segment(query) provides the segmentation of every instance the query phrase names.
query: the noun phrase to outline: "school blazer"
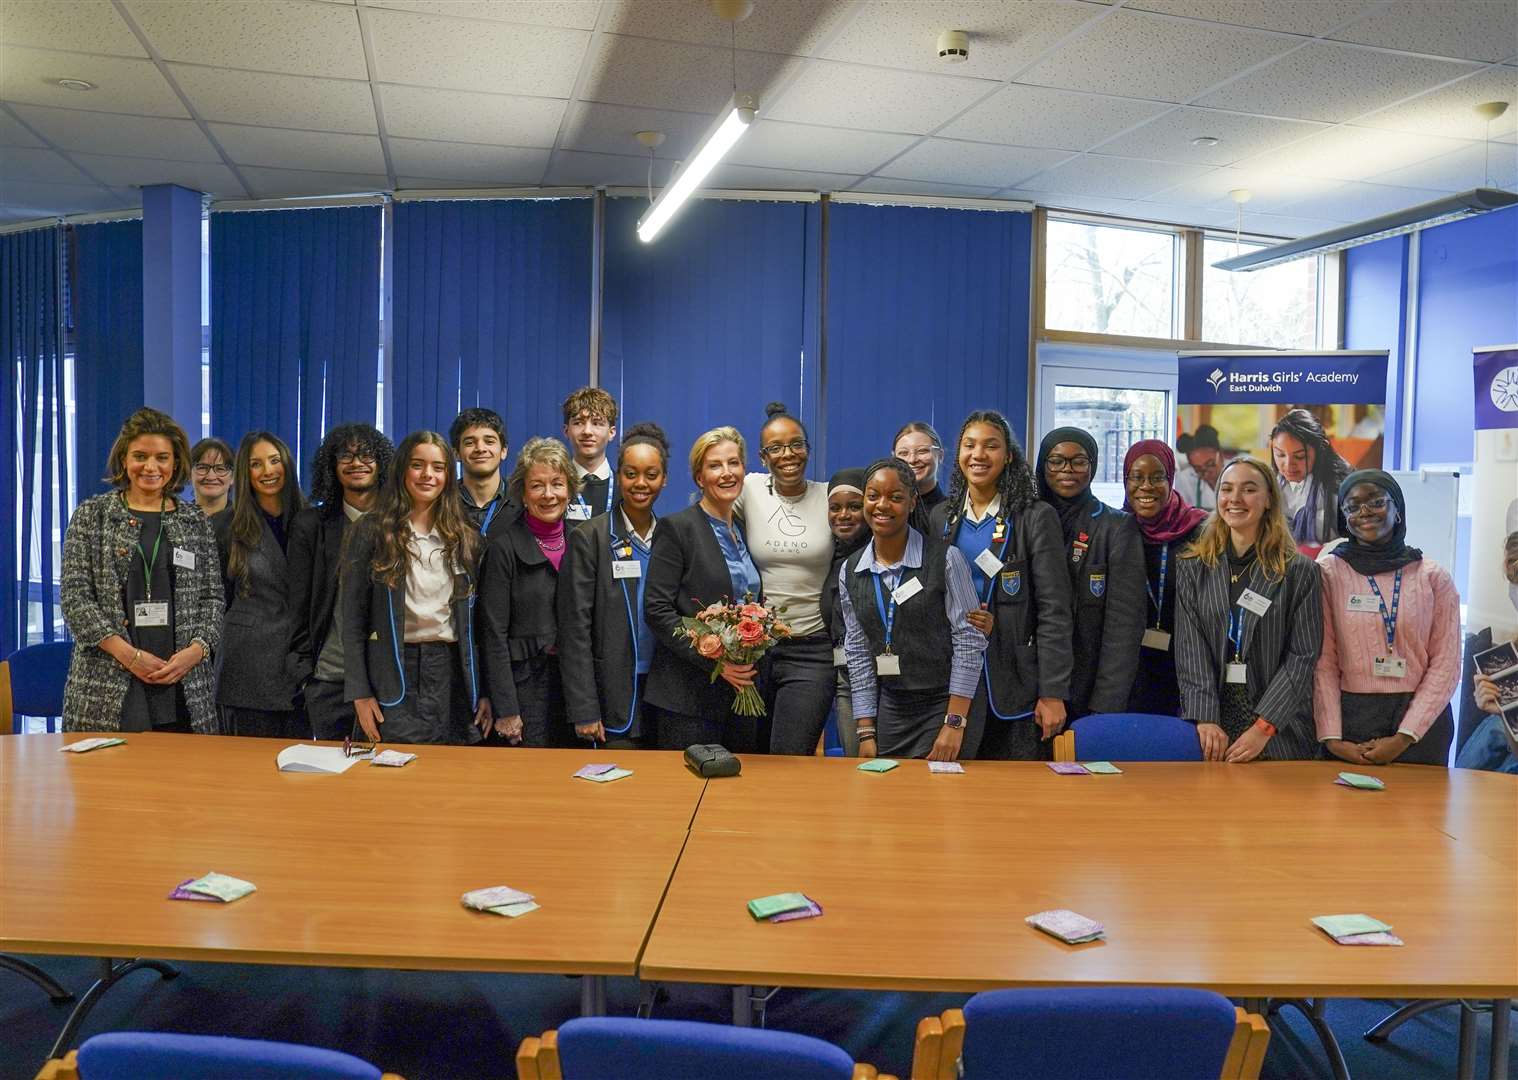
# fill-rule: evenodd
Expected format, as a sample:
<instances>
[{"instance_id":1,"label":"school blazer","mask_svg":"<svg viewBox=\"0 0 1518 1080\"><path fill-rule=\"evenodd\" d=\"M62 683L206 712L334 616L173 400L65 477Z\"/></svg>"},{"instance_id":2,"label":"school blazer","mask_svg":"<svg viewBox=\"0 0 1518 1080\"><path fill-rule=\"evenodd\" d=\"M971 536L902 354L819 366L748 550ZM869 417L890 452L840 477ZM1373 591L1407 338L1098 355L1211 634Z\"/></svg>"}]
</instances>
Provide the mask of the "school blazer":
<instances>
[{"instance_id":1,"label":"school blazer","mask_svg":"<svg viewBox=\"0 0 1518 1080\"><path fill-rule=\"evenodd\" d=\"M1315 669L1322 642L1321 583L1316 565L1293 551L1283 579L1271 582L1257 564L1250 570L1249 587L1272 601L1263 617L1243 611L1243 653L1247 667L1247 686L1254 713L1266 719L1278 729L1261 756L1272 759L1307 759L1319 757L1311 708ZM1197 723L1217 723L1220 713L1219 696L1231 650L1227 634L1230 615L1228 562L1225 556L1211 569L1196 558L1181 558L1176 564L1176 597L1175 662L1181 698L1181 717Z\"/></svg>"},{"instance_id":2,"label":"school blazer","mask_svg":"<svg viewBox=\"0 0 1518 1080\"><path fill-rule=\"evenodd\" d=\"M292 614L288 560L266 521L259 515L260 534L257 546L248 554L246 586L226 575L230 553L232 514L227 514L214 524L227 589L222 648L219 657L216 704L240 708L277 711L293 709L299 682L289 654Z\"/></svg>"},{"instance_id":3,"label":"school blazer","mask_svg":"<svg viewBox=\"0 0 1518 1080\"><path fill-rule=\"evenodd\" d=\"M520 714L516 686L531 677L534 661L557 643L556 597L559 575L540 548L521 514L498 532L493 526L480 563L480 597L475 612L485 679L495 717L515 716Z\"/></svg>"},{"instance_id":4,"label":"school blazer","mask_svg":"<svg viewBox=\"0 0 1518 1080\"><path fill-rule=\"evenodd\" d=\"M1146 573L1141 534L1133 516L1098 502L1084 530L1090 537L1085 556L1078 565L1070 561L1071 554L1059 532L1065 569L1071 576L1074 627L1072 636L1073 674L1068 698L1074 719L1090 713L1125 712L1138 668L1140 644L1147 612Z\"/></svg>"},{"instance_id":5,"label":"school blazer","mask_svg":"<svg viewBox=\"0 0 1518 1080\"><path fill-rule=\"evenodd\" d=\"M350 702L373 696L383 708L398 705L412 688L407 686L401 662L405 625L405 579L392 588L373 578L371 569L378 532L378 520L368 515L352 530L342 562L341 612L345 683L344 700ZM471 575L465 570L456 586L451 620L458 646L457 655L472 710L480 699L479 662L473 619L477 588Z\"/></svg>"},{"instance_id":6,"label":"school blazer","mask_svg":"<svg viewBox=\"0 0 1518 1080\"><path fill-rule=\"evenodd\" d=\"M635 653L639 579L613 579L613 547L624 543L622 516L615 510L576 524L570 533L559 580L558 613L560 669L567 715L571 724L604 723L610 734L628 725L637 704Z\"/></svg>"},{"instance_id":7,"label":"school blazer","mask_svg":"<svg viewBox=\"0 0 1518 1080\"><path fill-rule=\"evenodd\" d=\"M644 615L656 639L655 653L645 687L646 702L658 708L715 721L731 714L734 691L724 680L710 678L716 662L701 657L679 633L681 616L692 616L709 604L729 600L733 589L728 567L704 511L698 503L661 520L654 536L645 590ZM734 518L741 535L746 538L741 520Z\"/></svg>"},{"instance_id":8,"label":"school blazer","mask_svg":"<svg viewBox=\"0 0 1518 1080\"><path fill-rule=\"evenodd\" d=\"M987 687L991 711L1004 718L1031 712L1039 697L1066 699L1072 678L1071 637L1073 625L1069 578L1061 552L1061 534L1057 517L1048 505L1036 501L1022 511L1011 514L1011 525L1002 543L992 543L990 549L1004 564L991 591L990 609L996 622L987 645L982 683ZM949 522L950 503L943 501L930 512L930 527L949 544L956 543L961 519Z\"/></svg>"},{"instance_id":9,"label":"school blazer","mask_svg":"<svg viewBox=\"0 0 1518 1080\"><path fill-rule=\"evenodd\" d=\"M310 679L333 624L343 536L349 523L339 495L332 506L305 508L294 517L289 530L287 559L290 583L291 632L290 639L290 667L300 686Z\"/></svg>"}]
</instances>

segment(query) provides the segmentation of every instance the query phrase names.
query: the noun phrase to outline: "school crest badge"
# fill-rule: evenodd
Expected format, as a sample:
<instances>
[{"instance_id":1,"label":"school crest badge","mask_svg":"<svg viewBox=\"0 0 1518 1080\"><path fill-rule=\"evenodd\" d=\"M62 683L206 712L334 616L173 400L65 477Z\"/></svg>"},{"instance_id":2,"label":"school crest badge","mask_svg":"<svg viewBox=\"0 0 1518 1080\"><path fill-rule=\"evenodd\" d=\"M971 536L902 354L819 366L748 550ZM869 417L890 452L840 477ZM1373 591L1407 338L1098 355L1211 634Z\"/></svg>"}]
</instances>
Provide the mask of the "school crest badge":
<instances>
[{"instance_id":1,"label":"school crest badge","mask_svg":"<svg viewBox=\"0 0 1518 1080\"><path fill-rule=\"evenodd\" d=\"M1089 586L1091 594L1095 597L1099 598L1104 595L1106 583L1105 578L1105 574L1091 574L1089 578Z\"/></svg>"},{"instance_id":2,"label":"school crest badge","mask_svg":"<svg viewBox=\"0 0 1518 1080\"><path fill-rule=\"evenodd\" d=\"M1010 597L1019 595L1022 583L1020 570L1004 570L1000 576L1001 587L1004 593Z\"/></svg>"}]
</instances>

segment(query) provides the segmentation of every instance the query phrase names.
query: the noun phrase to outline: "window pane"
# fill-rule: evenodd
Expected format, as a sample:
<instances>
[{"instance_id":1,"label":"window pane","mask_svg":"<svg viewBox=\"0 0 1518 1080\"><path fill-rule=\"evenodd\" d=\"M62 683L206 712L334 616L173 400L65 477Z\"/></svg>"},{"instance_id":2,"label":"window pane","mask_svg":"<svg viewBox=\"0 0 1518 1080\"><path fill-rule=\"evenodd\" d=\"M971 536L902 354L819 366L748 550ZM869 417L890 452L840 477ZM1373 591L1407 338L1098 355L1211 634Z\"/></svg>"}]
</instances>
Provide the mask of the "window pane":
<instances>
[{"instance_id":1,"label":"window pane","mask_svg":"<svg viewBox=\"0 0 1518 1080\"><path fill-rule=\"evenodd\" d=\"M1164 338L1174 337L1174 303L1176 274L1174 236L1169 233L1050 219L1047 224L1045 326L1051 329Z\"/></svg>"},{"instance_id":2,"label":"window pane","mask_svg":"<svg viewBox=\"0 0 1518 1080\"><path fill-rule=\"evenodd\" d=\"M1098 462L1093 478L1093 491L1109 505L1121 506L1124 498L1122 471L1123 458L1131 444L1144 439L1168 439L1166 428L1167 394L1161 390L1056 384L1055 389L1055 425L1080 428L1091 435L1098 447Z\"/></svg>"},{"instance_id":3,"label":"window pane","mask_svg":"<svg viewBox=\"0 0 1518 1080\"><path fill-rule=\"evenodd\" d=\"M1317 345L1316 321L1319 259L1310 257L1251 272L1232 272L1215 269L1214 262L1261 249L1269 245L1208 237L1204 239L1204 265L1202 301L1203 319L1202 338L1215 343L1310 349Z\"/></svg>"}]
</instances>

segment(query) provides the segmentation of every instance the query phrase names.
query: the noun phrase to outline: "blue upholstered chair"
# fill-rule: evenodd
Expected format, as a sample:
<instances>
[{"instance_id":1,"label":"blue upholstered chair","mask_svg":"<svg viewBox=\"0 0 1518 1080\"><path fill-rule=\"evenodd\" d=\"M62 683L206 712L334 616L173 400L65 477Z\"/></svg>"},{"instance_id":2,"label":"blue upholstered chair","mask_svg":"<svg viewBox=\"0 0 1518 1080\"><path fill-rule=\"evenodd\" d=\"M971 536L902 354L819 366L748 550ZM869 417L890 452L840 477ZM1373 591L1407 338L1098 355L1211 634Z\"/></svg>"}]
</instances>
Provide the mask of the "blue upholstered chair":
<instances>
[{"instance_id":1,"label":"blue upholstered chair","mask_svg":"<svg viewBox=\"0 0 1518 1080\"><path fill-rule=\"evenodd\" d=\"M38 1075L38 1080L163 1080L169 1076L181 1080L401 1080L356 1057L328 1049L269 1041L211 1036L161 1033L115 1032L94 1036L63 1059L50 1061Z\"/></svg>"},{"instance_id":2,"label":"blue upholstered chair","mask_svg":"<svg viewBox=\"0 0 1518 1080\"><path fill-rule=\"evenodd\" d=\"M48 729L52 730L52 718L61 717L64 689L73 646L71 642L51 642L24 647L11 654L0 666L0 729L20 733L20 716L48 717Z\"/></svg>"},{"instance_id":3,"label":"blue upholstered chair","mask_svg":"<svg viewBox=\"0 0 1518 1080\"><path fill-rule=\"evenodd\" d=\"M877 1071L868 1065L856 1065L846 1052L828 1042L794 1033L685 1021L626 1018L582 1018L569 1021L562 1028L523 1041L517 1053L518 1080L536 1080L562 1076L563 1080L705 1080L715 1077L742 1077L746 1080L877 1080Z\"/></svg>"},{"instance_id":4,"label":"blue upholstered chair","mask_svg":"<svg viewBox=\"0 0 1518 1080\"><path fill-rule=\"evenodd\" d=\"M1175 717L1145 714L1112 713L1090 715L1075 721L1068 733L1057 738L1065 740L1063 747L1070 756L1061 757L1061 743L1056 742L1056 760L1153 762L1160 761L1202 761L1196 725Z\"/></svg>"},{"instance_id":5,"label":"blue upholstered chair","mask_svg":"<svg viewBox=\"0 0 1518 1080\"><path fill-rule=\"evenodd\" d=\"M977 994L961 1009L924 1019L919 1025L911 1080L954 1080L962 1072L963 1080L1138 1080L1233 1080L1257 1078L1270 1035L1263 1018L1243 1012L1217 993L1183 988L1067 988L1002 990Z\"/></svg>"}]
</instances>

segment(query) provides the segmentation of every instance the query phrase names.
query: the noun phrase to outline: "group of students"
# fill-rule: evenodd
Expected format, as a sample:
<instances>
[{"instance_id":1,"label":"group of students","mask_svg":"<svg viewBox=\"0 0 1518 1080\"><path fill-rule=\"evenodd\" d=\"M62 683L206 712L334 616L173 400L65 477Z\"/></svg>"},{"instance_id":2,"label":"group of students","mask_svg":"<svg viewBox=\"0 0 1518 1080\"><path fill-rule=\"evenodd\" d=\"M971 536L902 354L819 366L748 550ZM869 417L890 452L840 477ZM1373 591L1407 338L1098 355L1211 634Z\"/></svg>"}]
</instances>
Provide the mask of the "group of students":
<instances>
[{"instance_id":1,"label":"group of students","mask_svg":"<svg viewBox=\"0 0 1518 1080\"><path fill-rule=\"evenodd\" d=\"M1106 506L1091 491L1099 450L1088 432L1062 427L1044 436L1032 466L1001 413L971 412L954 441L947 493L938 485L946 447L929 423L903 425L887 455L819 482L807 479L811 443L802 421L772 403L756 435L762 473L748 473L745 436L726 425L700 435L687 456L699 499L664 517L655 508L670 475L670 444L657 424L635 424L617 441L618 405L604 389L582 388L563 402L564 439L530 438L506 478L507 432L496 412L466 408L447 434L415 431L396 446L367 423L335 427L316 451L308 506L287 447L273 432L249 432L236 450L210 439L193 447L170 416L144 408L127 420L110 452L110 492L84 501L68 525L61 606L76 643L64 702L66 730L170 731L424 743L681 748L714 741L740 752L813 754L831 713L847 754L936 759L1048 759L1054 734L1087 713L1136 712L1179 716L1196 723L1204 758L1223 762L1334 756L1351 763L1445 762L1454 727L1448 703L1460 677L1459 599L1449 574L1406 544L1405 504L1395 479L1376 469L1349 474L1333 494L1334 530L1346 540L1315 563L1298 553L1286 516L1292 497L1269 465L1241 456L1221 467L1212 513L1191 505L1176 487L1176 457L1164 441L1142 440L1125 453L1123 508ZM714 601L748 597L774 605L791 631L755 665L721 663L692 649L679 623ZM757 685L767 705L762 723L732 712L735 690ZM195 502L178 494L193 479Z\"/></svg>"}]
</instances>

